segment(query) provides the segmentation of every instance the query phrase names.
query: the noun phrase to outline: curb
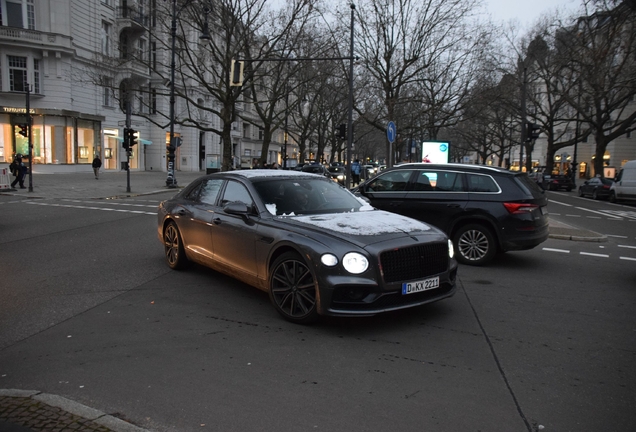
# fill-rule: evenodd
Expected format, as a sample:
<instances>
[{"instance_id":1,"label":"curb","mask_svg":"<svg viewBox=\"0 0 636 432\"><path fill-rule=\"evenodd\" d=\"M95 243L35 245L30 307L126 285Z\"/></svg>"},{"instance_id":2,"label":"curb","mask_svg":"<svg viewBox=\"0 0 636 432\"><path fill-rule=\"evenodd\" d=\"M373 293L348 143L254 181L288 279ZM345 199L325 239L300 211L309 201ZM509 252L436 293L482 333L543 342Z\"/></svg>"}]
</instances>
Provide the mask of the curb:
<instances>
[{"instance_id":1,"label":"curb","mask_svg":"<svg viewBox=\"0 0 636 432\"><path fill-rule=\"evenodd\" d=\"M150 432L147 430L136 426L121 419L63 397L34 390L0 389L0 425L9 431L22 432L43 431L49 430L50 425L54 424L62 430L67 430L62 423L67 423L70 430L83 431L118 432ZM25 403L25 399L29 399L33 403L28 409L28 415L24 415L25 408L18 405ZM25 422L20 419L33 420L37 424L19 424ZM35 420L40 416L46 419L47 425L43 425L41 420ZM64 412L62 413L54 409L58 408ZM79 417L79 421L72 417L73 416Z\"/></svg>"}]
</instances>

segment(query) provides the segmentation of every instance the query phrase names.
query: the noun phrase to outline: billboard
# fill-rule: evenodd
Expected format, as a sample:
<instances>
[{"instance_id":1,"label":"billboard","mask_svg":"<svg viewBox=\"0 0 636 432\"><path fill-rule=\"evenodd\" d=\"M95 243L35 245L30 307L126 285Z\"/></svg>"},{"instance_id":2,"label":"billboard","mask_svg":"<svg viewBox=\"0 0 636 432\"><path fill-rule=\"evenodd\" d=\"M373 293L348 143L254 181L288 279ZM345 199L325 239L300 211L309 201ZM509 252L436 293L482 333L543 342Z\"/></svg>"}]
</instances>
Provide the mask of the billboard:
<instances>
[{"instance_id":1,"label":"billboard","mask_svg":"<svg viewBox=\"0 0 636 432\"><path fill-rule=\"evenodd\" d=\"M449 153L450 142L440 141L425 141L421 143L421 148L422 162L431 163L444 164L449 162Z\"/></svg>"}]
</instances>

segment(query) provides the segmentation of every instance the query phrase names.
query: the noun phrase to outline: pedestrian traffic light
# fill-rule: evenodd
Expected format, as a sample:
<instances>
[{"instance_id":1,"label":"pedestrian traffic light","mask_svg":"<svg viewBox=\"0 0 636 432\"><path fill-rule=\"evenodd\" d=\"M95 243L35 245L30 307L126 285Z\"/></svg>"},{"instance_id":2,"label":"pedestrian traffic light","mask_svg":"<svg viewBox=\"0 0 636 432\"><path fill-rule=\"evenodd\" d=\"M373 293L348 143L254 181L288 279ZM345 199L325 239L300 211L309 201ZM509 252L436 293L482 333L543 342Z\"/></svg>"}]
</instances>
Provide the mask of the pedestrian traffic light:
<instances>
[{"instance_id":1,"label":"pedestrian traffic light","mask_svg":"<svg viewBox=\"0 0 636 432\"><path fill-rule=\"evenodd\" d=\"M537 139L539 137L541 128L539 125L532 123L528 122L526 132L527 132L526 137L526 142L530 142Z\"/></svg>"},{"instance_id":2,"label":"pedestrian traffic light","mask_svg":"<svg viewBox=\"0 0 636 432\"><path fill-rule=\"evenodd\" d=\"M340 124L337 129L337 135L339 139L346 140L347 138L347 125L345 124Z\"/></svg>"},{"instance_id":3,"label":"pedestrian traffic light","mask_svg":"<svg viewBox=\"0 0 636 432\"><path fill-rule=\"evenodd\" d=\"M24 137L28 137L28 131L27 124L20 124L16 125L19 127L19 134L23 136Z\"/></svg>"}]
</instances>

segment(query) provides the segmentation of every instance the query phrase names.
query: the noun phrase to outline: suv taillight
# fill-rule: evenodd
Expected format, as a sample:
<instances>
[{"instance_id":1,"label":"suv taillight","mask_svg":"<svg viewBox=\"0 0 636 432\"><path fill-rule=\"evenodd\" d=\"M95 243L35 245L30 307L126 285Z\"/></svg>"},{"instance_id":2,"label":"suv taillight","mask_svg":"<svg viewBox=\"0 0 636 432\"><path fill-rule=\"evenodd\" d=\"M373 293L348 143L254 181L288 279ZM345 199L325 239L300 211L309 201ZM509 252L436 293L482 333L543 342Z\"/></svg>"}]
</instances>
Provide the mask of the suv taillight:
<instances>
[{"instance_id":1,"label":"suv taillight","mask_svg":"<svg viewBox=\"0 0 636 432\"><path fill-rule=\"evenodd\" d=\"M529 213L538 208L539 206L534 204L514 203L504 202L503 204L507 211L511 214L524 214Z\"/></svg>"}]
</instances>

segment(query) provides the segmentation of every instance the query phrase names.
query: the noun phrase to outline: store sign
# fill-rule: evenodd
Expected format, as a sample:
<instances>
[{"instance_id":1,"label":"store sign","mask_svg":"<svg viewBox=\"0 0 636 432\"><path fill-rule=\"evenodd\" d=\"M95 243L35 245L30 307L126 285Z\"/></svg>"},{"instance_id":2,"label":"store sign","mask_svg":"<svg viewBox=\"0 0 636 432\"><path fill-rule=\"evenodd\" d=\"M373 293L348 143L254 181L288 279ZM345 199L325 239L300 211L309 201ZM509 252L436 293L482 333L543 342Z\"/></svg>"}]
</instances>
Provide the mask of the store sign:
<instances>
[{"instance_id":1,"label":"store sign","mask_svg":"<svg viewBox=\"0 0 636 432\"><path fill-rule=\"evenodd\" d=\"M0 111L1 113L14 114L26 114L26 108L10 107L0 107ZM30 109L30 114L36 114L36 110L34 109Z\"/></svg>"}]
</instances>

